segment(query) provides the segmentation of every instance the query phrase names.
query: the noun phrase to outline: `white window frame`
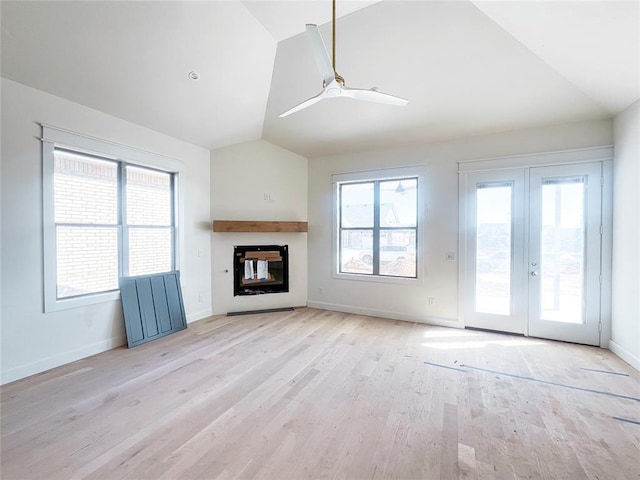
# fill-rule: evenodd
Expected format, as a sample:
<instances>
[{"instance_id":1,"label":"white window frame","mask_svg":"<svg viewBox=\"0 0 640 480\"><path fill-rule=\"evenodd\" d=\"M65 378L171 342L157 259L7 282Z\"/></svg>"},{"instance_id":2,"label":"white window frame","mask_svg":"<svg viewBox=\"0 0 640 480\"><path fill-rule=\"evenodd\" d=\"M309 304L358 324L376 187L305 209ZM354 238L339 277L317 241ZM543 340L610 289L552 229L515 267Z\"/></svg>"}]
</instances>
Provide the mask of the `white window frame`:
<instances>
[{"instance_id":1,"label":"white window frame","mask_svg":"<svg viewBox=\"0 0 640 480\"><path fill-rule=\"evenodd\" d=\"M53 126L42 124L43 200L43 239L44 309L45 313L118 300L120 296L119 290L108 291L61 299L57 298L57 254L56 243L54 178L55 163L54 152L56 148L133 165L175 174L173 194L174 206L174 254L173 262L175 270L179 270L180 254L180 222L179 207L182 203L180 199L179 180L182 163L172 158L81 134Z\"/></svg>"},{"instance_id":2,"label":"white window frame","mask_svg":"<svg viewBox=\"0 0 640 480\"><path fill-rule=\"evenodd\" d=\"M332 230L332 277L335 279L382 283L420 285L424 282L425 234L424 229L426 223L425 206L425 170L423 166L409 166L336 174L332 175L332 209L333 213ZM339 187L340 183L373 181L406 178L417 178L417 200L416 277L397 277L385 275L380 275L349 273L340 273L339 259L340 237L340 222Z\"/></svg>"}]
</instances>

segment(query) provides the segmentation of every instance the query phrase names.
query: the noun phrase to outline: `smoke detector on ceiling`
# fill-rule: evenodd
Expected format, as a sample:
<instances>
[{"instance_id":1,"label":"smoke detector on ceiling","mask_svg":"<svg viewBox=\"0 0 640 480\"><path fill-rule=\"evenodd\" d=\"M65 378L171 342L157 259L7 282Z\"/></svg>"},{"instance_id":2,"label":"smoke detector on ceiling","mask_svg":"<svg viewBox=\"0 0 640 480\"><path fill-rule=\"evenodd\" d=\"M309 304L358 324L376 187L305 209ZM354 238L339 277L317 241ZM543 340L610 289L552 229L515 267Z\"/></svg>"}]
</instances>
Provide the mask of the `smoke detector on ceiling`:
<instances>
[{"instance_id":1,"label":"smoke detector on ceiling","mask_svg":"<svg viewBox=\"0 0 640 480\"><path fill-rule=\"evenodd\" d=\"M198 80L200 76L200 74L196 71L192 71L188 73L188 78L192 80Z\"/></svg>"}]
</instances>

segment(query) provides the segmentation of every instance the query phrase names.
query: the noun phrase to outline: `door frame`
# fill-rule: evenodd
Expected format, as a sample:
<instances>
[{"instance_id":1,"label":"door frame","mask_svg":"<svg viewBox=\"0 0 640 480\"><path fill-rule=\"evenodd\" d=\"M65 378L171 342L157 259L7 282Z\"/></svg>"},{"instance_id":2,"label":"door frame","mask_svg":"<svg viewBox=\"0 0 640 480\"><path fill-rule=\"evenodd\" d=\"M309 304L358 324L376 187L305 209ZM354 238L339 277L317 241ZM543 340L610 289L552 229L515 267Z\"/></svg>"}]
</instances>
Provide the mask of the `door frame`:
<instances>
[{"instance_id":1,"label":"door frame","mask_svg":"<svg viewBox=\"0 0 640 480\"><path fill-rule=\"evenodd\" d=\"M601 251L601 267L602 281L600 287L600 321L601 325L600 346L607 349L611 335L611 287L612 223L613 145L512 156L458 161L459 189L458 288L458 319L462 328L466 328L470 277L474 273L472 261L468 254L470 242L474 233L469 231L467 227L470 215L467 197L469 190L469 174L512 169L525 169L525 191L529 192L529 168L571 164L602 162L604 181L602 188L602 221L603 229ZM528 253L529 222L525 222L525 237L524 251ZM524 204L525 211L529 211L528 195L525 195ZM528 321L524 333L525 337L529 335Z\"/></svg>"}]
</instances>

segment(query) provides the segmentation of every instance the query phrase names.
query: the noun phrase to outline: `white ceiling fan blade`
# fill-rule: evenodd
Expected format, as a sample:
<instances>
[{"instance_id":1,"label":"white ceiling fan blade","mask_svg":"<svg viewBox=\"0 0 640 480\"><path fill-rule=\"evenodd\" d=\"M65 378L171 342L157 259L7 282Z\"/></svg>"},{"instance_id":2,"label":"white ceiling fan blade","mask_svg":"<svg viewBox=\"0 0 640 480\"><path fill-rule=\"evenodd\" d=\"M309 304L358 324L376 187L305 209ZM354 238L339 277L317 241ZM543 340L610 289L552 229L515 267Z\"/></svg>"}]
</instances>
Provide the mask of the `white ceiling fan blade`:
<instances>
[{"instance_id":1,"label":"white ceiling fan blade","mask_svg":"<svg viewBox=\"0 0 640 480\"><path fill-rule=\"evenodd\" d=\"M323 99L326 95L325 96L326 89L322 89L324 90L317 95L308 99L279 115L280 118L282 118L292 114L314 104Z\"/></svg>"},{"instance_id":2,"label":"white ceiling fan blade","mask_svg":"<svg viewBox=\"0 0 640 480\"><path fill-rule=\"evenodd\" d=\"M317 66L323 78L325 85L327 85L335 79L335 72L331 62L331 60L317 25L313 24L307 24L306 27L308 33L308 37L310 41Z\"/></svg>"},{"instance_id":3,"label":"white ceiling fan blade","mask_svg":"<svg viewBox=\"0 0 640 480\"><path fill-rule=\"evenodd\" d=\"M343 87L343 91L342 95L348 97L356 99L398 106L405 106L409 103L406 99L374 90Z\"/></svg>"}]
</instances>

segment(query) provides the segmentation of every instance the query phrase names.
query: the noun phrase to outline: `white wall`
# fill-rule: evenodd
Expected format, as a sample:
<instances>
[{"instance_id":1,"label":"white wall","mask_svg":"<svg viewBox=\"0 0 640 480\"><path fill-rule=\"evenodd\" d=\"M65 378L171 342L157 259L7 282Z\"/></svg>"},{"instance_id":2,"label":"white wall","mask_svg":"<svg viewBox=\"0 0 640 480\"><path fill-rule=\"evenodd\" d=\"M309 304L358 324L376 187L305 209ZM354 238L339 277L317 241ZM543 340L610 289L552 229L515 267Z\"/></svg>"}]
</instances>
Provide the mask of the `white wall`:
<instances>
[{"instance_id":1,"label":"white wall","mask_svg":"<svg viewBox=\"0 0 640 480\"><path fill-rule=\"evenodd\" d=\"M637 101L614 119L615 156L614 161L614 189L612 298L612 335L610 349L636 368L640 370L640 197L638 190L640 186L640 101Z\"/></svg>"},{"instance_id":2,"label":"white wall","mask_svg":"<svg viewBox=\"0 0 640 480\"><path fill-rule=\"evenodd\" d=\"M308 304L315 307L452 326L459 326L457 307L458 301L457 262L446 261L446 252L458 252L458 186L457 161L608 145L612 144L612 125L610 120L596 121L517 131L420 146L309 159L309 252L309 287ZM426 248L423 256L425 275L423 284L412 286L369 282L332 278L331 251L332 219L332 199L331 174L408 165L423 165L426 170L426 218L421 220L425 223ZM434 305L428 305L427 297L435 298Z\"/></svg>"},{"instance_id":3,"label":"white wall","mask_svg":"<svg viewBox=\"0 0 640 480\"><path fill-rule=\"evenodd\" d=\"M222 313L307 305L307 233L217 233L212 233L212 301L214 314ZM218 149L211 152L211 220L307 221L307 159L265 141L260 140ZM233 245L289 244L289 270L290 292L250 296L233 296ZM271 194L274 200L265 200L264 194Z\"/></svg>"},{"instance_id":4,"label":"white wall","mask_svg":"<svg viewBox=\"0 0 640 480\"><path fill-rule=\"evenodd\" d=\"M39 123L45 123L80 133L174 158L182 164L180 178L182 190L180 245L180 265L183 293L188 321L210 315L211 270L209 230L209 151L124 121L89 108L2 78L1 186L2 304L1 316L2 342L2 384L126 343L120 301L44 314L43 307L42 160ZM203 301L199 302L199 294L203 294Z\"/></svg>"}]
</instances>

